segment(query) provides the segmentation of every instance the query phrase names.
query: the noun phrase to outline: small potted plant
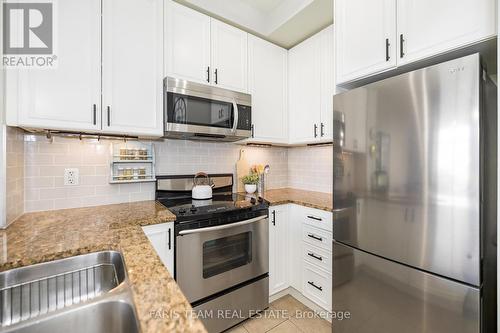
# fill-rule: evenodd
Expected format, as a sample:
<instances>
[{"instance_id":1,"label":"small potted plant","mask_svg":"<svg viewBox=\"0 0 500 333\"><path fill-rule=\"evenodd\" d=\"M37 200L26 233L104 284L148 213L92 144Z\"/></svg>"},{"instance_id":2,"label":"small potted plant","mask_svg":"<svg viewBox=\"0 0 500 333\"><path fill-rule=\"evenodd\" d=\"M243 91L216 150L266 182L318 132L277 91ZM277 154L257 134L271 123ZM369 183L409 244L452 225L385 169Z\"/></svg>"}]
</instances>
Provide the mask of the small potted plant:
<instances>
[{"instance_id":1,"label":"small potted plant","mask_svg":"<svg viewBox=\"0 0 500 333\"><path fill-rule=\"evenodd\" d=\"M241 178L245 188L245 190L248 194L252 194L256 192L258 181L259 183L259 176L257 173L254 173L250 174Z\"/></svg>"}]
</instances>

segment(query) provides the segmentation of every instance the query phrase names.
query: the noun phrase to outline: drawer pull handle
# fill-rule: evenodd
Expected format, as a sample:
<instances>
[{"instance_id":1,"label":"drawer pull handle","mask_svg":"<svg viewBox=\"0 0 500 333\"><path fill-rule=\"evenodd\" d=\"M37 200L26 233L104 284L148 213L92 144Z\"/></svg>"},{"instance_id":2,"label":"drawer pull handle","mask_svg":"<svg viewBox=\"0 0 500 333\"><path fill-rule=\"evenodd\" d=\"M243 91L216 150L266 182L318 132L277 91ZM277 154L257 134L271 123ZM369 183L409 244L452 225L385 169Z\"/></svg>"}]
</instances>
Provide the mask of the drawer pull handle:
<instances>
[{"instance_id":1,"label":"drawer pull handle","mask_svg":"<svg viewBox=\"0 0 500 333\"><path fill-rule=\"evenodd\" d=\"M316 236L312 234L308 234L307 236L311 238L319 241L323 241L323 238L319 237Z\"/></svg>"},{"instance_id":2,"label":"drawer pull handle","mask_svg":"<svg viewBox=\"0 0 500 333\"><path fill-rule=\"evenodd\" d=\"M321 286L317 286L314 282L310 281L308 281L308 284L321 291L323 291L323 288Z\"/></svg>"},{"instance_id":3,"label":"drawer pull handle","mask_svg":"<svg viewBox=\"0 0 500 333\"><path fill-rule=\"evenodd\" d=\"M307 216L307 218L312 219L318 221L322 221L322 218L317 217L313 216L309 216L311 215Z\"/></svg>"},{"instance_id":4,"label":"drawer pull handle","mask_svg":"<svg viewBox=\"0 0 500 333\"><path fill-rule=\"evenodd\" d=\"M318 256L313 253L308 253L308 257L309 256L320 261L321 261L324 259L320 256Z\"/></svg>"}]
</instances>

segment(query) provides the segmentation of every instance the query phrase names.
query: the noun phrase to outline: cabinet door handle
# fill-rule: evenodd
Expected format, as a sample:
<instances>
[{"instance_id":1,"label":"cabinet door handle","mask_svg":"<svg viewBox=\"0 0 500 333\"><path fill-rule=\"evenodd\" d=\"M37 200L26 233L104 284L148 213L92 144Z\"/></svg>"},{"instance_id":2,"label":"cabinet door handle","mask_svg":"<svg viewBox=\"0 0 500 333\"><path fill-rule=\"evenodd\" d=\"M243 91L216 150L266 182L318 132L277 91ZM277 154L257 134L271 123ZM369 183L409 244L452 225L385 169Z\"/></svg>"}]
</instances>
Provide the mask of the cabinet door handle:
<instances>
[{"instance_id":1,"label":"cabinet door handle","mask_svg":"<svg viewBox=\"0 0 500 333\"><path fill-rule=\"evenodd\" d=\"M317 131L318 127L317 124L314 124L314 138L317 138L318 134L317 136Z\"/></svg>"},{"instance_id":2,"label":"cabinet door handle","mask_svg":"<svg viewBox=\"0 0 500 333\"><path fill-rule=\"evenodd\" d=\"M319 241L323 241L323 238L316 236L312 234L308 234L307 236L311 238Z\"/></svg>"},{"instance_id":3,"label":"cabinet door handle","mask_svg":"<svg viewBox=\"0 0 500 333\"><path fill-rule=\"evenodd\" d=\"M389 51L390 43L388 38L386 38L386 46L385 44L386 50L386 61L389 61L390 59Z\"/></svg>"},{"instance_id":4,"label":"cabinet door handle","mask_svg":"<svg viewBox=\"0 0 500 333\"><path fill-rule=\"evenodd\" d=\"M215 73L214 71L215 75L215 84L218 84L218 69L215 69Z\"/></svg>"},{"instance_id":5,"label":"cabinet door handle","mask_svg":"<svg viewBox=\"0 0 500 333\"><path fill-rule=\"evenodd\" d=\"M97 113L96 104L93 104L92 108L93 116L92 114L93 120L93 125L97 125L97 118L96 120Z\"/></svg>"},{"instance_id":6,"label":"cabinet door handle","mask_svg":"<svg viewBox=\"0 0 500 333\"><path fill-rule=\"evenodd\" d=\"M171 228L169 228L168 231L168 248L170 251L172 247L170 246L172 245L171 242Z\"/></svg>"},{"instance_id":7,"label":"cabinet door handle","mask_svg":"<svg viewBox=\"0 0 500 333\"><path fill-rule=\"evenodd\" d=\"M318 221L322 221L322 218L317 217L309 215L308 214L307 218L312 219Z\"/></svg>"},{"instance_id":8,"label":"cabinet door handle","mask_svg":"<svg viewBox=\"0 0 500 333\"><path fill-rule=\"evenodd\" d=\"M320 256L318 256L313 253L308 253L308 257L309 256L320 261L321 261L324 259Z\"/></svg>"},{"instance_id":9,"label":"cabinet door handle","mask_svg":"<svg viewBox=\"0 0 500 333\"><path fill-rule=\"evenodd\" d=\"M321 127L320 132L321 137L325 136L324 135L324 123L321 123Z\"/></svg>"},{"instance_id":10,"label":"cabinet door handle","mask_svg":"<svg viewBox=\"0 0 500 333\"><path fill-rule=\"evenodd\" d=\"M276 223L276 213L273 209L272 216L272 221L274 227Z\"/></svg>"},{"instance_id":11,"label":"cabinet door handle","mask_svg":"<svg viewBox=\"0 0 500 333\"><path fill-rule=\"evenodd\" d=\"M251 136L253 139L255 135L254 134L254 126L252 123L251 128Z\"/></svg>"},{"instance_id":12,"label":"cabinet door handle","mask_svg":"<svg viewBox=\"0 0 500 333\"><path fill-rule=\"evenodd\" d=\"M403 58L405 54L404 51L404 45L405 41L404 36L403 34L400 34L400 58Z\"/></svg>"},{"instance_id":13,"label":"cabinet door handle","mask_svg":"<svg viewBox=\"0 0 500 333\"><path fill-rule=\"evenodd\" d=\"M208 66L206 71L207 73L207 82L210 83L210 66Z\"/></svg>"},{"instance_id":14,"label":"cabinet door handle","mask_svg":"<svg viewBox=\"0 0 500 333\"><path fill-rule=\"evenodd\" d=\"M110 106L107 106L107 126L110 127L111 121L111 110Z\"/></svg>"},{"instance_id":15,"label":"cabinet door handle","mask_svg":"<svg viewBox=\"0 0 500 333\"><path fill-rule=\"evenodd\" d=\"M317 286L314 282L310 281L308 281L308 284L321 291L323 291L323 288L321 286Z\"/></svg>"}]
</instances>

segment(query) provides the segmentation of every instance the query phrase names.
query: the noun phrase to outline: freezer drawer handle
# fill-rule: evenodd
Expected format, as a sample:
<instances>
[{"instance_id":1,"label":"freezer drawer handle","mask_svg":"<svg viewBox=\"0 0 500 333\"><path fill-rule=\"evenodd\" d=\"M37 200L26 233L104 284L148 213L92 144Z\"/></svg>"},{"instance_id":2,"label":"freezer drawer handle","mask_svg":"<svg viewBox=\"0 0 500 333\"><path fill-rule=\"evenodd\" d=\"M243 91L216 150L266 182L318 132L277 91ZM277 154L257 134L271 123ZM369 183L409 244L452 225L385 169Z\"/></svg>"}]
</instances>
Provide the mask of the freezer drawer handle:
<instances>
[{"instance_id":1,"label":"freezer drawer handle","mask_svg":"<svg viewBox=\"0 0 500 333\"><path fill-rule=\"evenodd\" d=\"M320 261L323 261L323 258L320 256L318 256L313 253L308 253L308 257L309 256Z\"/></svg>"},{"instance_id":2,"label":"freezer drawer handle","mask_svg":"<svg viewBox=\"0 0 500 333\"><path fill-rule=\"evenodd\" d=\"M321 286L317 286L314 282L310 281L308 281L308 284L321 291L323 291L323 288Z\"/></svg>"},{"instance_id":3,"label":"freezer drawer handle","mask_svg":"<svg viewBox=\"0 0 500 333\"><path fill-rule=\"evenodd\" d=\"M322 221L322 218L314 217L316 216L309 216L311 215L307 216L307 218L319 221Z\"/></svg>"},{"instance_id":4,"label":"freezer drawer handle","mask_svg":"<svg viewBox=\"0 0 500 333\"><path fill-rule=\"evenodd\" d=\"M316 236L312 234L308 234L307 236L314 239L319 241L323 241L323 238Z\"/></svg>"}]
</instances>

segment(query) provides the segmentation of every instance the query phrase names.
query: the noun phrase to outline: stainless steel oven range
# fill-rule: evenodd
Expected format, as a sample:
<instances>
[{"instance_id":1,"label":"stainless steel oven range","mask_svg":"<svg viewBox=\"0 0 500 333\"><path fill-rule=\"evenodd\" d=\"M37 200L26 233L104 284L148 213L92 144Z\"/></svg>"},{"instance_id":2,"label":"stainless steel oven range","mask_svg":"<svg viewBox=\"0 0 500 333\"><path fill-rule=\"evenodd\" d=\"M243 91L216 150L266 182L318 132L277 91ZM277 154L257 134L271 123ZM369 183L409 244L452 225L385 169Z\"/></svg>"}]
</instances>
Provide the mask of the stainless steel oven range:
<instances>
[{"instance_id":1,"label":"stainless steel oven range","mask_svg":"<svg viewBox=\"0 0 500 333\"><path fill-rule=\"evenodd\" d=\"M158 176L156 196L158 200L172 211L177 217L175 227L175 277L178 284L209 332L220 332L237 324L255 313L268 307L269 240L268 235L268 203L264 200L233 193L233 174L210 175L213 188L213 198L205 200L191 200L191 190L193 183L193 176Z\"/></svg>"}]
</instances>

